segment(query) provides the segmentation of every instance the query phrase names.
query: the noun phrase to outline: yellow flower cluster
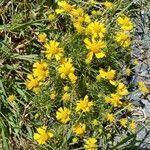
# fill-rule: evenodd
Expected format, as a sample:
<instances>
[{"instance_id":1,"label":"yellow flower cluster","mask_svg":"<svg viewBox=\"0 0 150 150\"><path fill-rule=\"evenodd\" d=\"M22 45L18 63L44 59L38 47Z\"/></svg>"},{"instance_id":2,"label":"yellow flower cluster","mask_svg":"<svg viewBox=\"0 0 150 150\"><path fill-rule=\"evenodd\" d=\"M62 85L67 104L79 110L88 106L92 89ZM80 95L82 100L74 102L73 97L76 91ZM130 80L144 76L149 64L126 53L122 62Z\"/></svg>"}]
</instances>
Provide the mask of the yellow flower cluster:
<instances>
[{"instance_id":1,"label":"yellow flower cluster","mask_svg":"<svg viewBox=\"0 0 150 150\"><path fill-rule=\"evenodd\" d=\"M121 130L129 128L132 132L135 131L137 125L136 122L127 116L116 116L115 112L125 107L130 114L131 107L127 107L129 103L125 101L125 96L129 95L128 87L124 84L120 78L118 71L117 65L112 65L105 60L109 59L109 53L112 53L112 58L114 54L111 48L115 47L114 53L116 53L118 47L115 41L123 48L128 48L131 44L130 32L133 28L133 24L130 18L124 15L125 16L118 17L116 26L119 26L119 30L116 34L114 38L114 34L109 33L109 25L106 24L108 18L104 19L100 16L102 12L94 8L92 8L91 14L83 7L71 4L66 1L62 0L57 2L58 8L54 11L55 16L51 15L47 16L49 21L53 21L56 17L65 15L71 19L71 26L73 26L73 30L69 35L65 33L65 38L71 36L72 32L76 34L74 35L81 38L77 41L74 41L80 43L83 50L83 61L86 62L82 64L77 60L79 51L72 58L72 47L69 47L69 54L67 50L70 41L66 44L63 38L54 37L55 40L49 40L46 33L40 33L38 36L38 40L43 47L42 56L47 60L42 60L34 63L33 66L32 73L27 75L26 85L27 89L31 90L37 93L40 87L46 80L51 75L50 81L48 80L51 85L48 85L49 89L48 96L51 101L48 101L58 108L56 110L55 117L57 122L55 128L59 126L64 127L67 132L68 132L67 128L70 128L69 134L73 135L71 146L78 143L80 139L86 138L84 145L85 150L95 150L99 149L98 141L99 137L94 138L91 130L95 132L99 131L103 132L102 129L108 126L103 125L103 120L99 117L103 116L103 112L101 113L101 109L107 112L105 115L104 122L112 127L111 124L116 124ZM34 139L40 144L44 144L55 135L46 128L48 127L40 127L34 135ZM101 4L104 11L104 14L113 10L113 3L106 1ZM143 82L139 82L139 88L142 93L148 93L148 89ZM86 5L98 6L99 2L94 0L85 2ZM105 88L101 87L101 82L107 83ZM109 43L109 36L114 39ZM58 129L57 133L66 136L63 134ZM126 74L129 75L131 71L128 69ZM49 71L52 67L53 72ZM88 132L88 138L86 137Z\"/></svg>"},{"instance_id":2,"label":"yellow flower cluster","mask_svg":"<svg viewBox=\"0 0 150 150\"><path fill-rule=\"evenodd\" d=\"M133 132L135 132L136 128L136 126L137 126L135 121L133 120L132 119L130 123L127 118L121 118L119 121L121 126L125 128L129 127L129 129Z\"/></svg>"},{"instance_id":3,"label":"yellow flower cluster","mask_svg":"<svg viewBox=\"0 0 150 150\"><path fill-rule=\"evenodd\" d=\"M113 93L109 95L111 96L106 96L105 98L105 102L108 103L110 103L112 106L117 107L121 107L123 103L122 104L122 100L121 102L122 97L128 95L128 91L126 86L122 83L119 83L116 90L116 93Z\"/></svg>"},{"instance_id":4,"label":"yellow flower cluster","mask_svg":"<svg viewBox=\"0 0 150 150\"><path fill-rule=\"evenodd\" d=\"M129 30L130 32L133 28L133 24L131 20L126 16L121 16L123 17L119 17L117 20L117 23L121 28L123 31L120 31L116 33L116 40L120 45L121 46L125 48L130 46L131 42L130 36L129 34Z\"/></svg>"},{"instance_id":5,"label":"yellow flower cluster","mask_svg":"<svg viewBox=\"0 0 150 150\"><path fill-rule=\"evenodd\" d=\"M115 85L115 81L113 81L115 77L116 71L112 69L110 69L110 66L106 72L104 69L100 69L99 71L99 75L96 76L97 81L100 81L100 79L104 79L109 80L109 82L113 85Z\"/></svg>"},{"instance_id":6,"label":"yellow flower cluster","mask_svg":"<svg viewBox=\"0 0 150 150\"><path fill-rule=\"evenodd\" d=\"M39 87L41 86L43 81L48 77L49 73L48 64L44 61L43 60L39 62L35 62L33 65L33 70L32 68L33 73L32 74L28 74L27 76L27 80L26 80L25 84L28 90L31 90L36 93L39 91Z\"/></svg>"},{"instance_id":7,"label":"yellow flower cluster","mask_svg":"<svg viewBox=\"0 0 150 150\"><path fill-rule=\"evenodd\" d=\"M105 117L107 119L105 120L111 123L116 122L114 121L118 121L121 127L125 128L129 127L129 129L133 132L135 132L137 124L136 123L134 120L132 120L129 122L128 118L122 118L118 120L116 118L113 113L107 113Z\"/></svg>"},{"instance_id":8,"label":"yellow flower cluster","mask_svg":"<svg viewBox=\"0 0 150 150\"><path fill-rule=\"evenodd\" d=\"M55 11L58 13L64 13L64 12L69 14L72 18L73 24L78 33L83 33L88 36L84 41L86 45L86 47L89 51L87 55L86 62L86 63L90 63L92 61L94 54L96 57L97 58L102 58L105 56L105 52L102 49L106 47L106 45L104 41L102 39L107 31L106 28L105 24L102 22L96 21L98 20L92 21L89 15L85 13L85 12L82 8L78 7L76 9L76 5L71 5L65 1L60 1L62 2L58 2L58 4L60 8ZM104 6L108 9L112 8L112 3L110 2L106 2L105 1Z\"/></svg>"},{"instance_id":9,"label":"yellow flower cluster","mask_svg":"<svg viewBox=\"0 0 150 150\"><path fill-rule=\"evenodd\" d=\"M76 112L81 112L79 111L84 112L89 112L94 104L91 100L90 102L87 95L83 98L85 99L80 99L80 100L76 102ZM63 123L65 124L66 123L69 121L70 121L70 116L71 112L68 108L64 107L63 109L62 107L58 109L56 113L56 116L57 120L58 120Z\"/></svg>"}]
</instances>

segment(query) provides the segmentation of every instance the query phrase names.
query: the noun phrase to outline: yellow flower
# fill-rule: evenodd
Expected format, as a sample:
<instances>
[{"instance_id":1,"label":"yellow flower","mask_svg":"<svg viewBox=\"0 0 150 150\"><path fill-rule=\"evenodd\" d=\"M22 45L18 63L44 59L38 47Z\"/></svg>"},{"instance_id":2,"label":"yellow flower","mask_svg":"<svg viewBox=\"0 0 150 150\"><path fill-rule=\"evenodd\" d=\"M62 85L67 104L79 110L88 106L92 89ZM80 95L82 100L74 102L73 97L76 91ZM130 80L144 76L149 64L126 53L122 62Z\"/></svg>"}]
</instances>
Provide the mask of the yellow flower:
<instances>
[{"instance_id":1,"label":"yellow flower","mask_svg":"<svg viewBox=\"0 0 150 150\"><path fill-rule=\"evenodd\" d=\"M7 98L8 101L11 102L15 101L16 100L16 96L14 95L9 95Z\"/></svg>"},{"instance_id":2,"label":"yellow flower","mask_svg":"<svg viewBox=\"0 0 150 150\"><path fill-rule=\"evenodd\" d=\"M106 116L106 120L110 122L110 123L115 121L115 118L113 114L112 113L108 113Z\"/></svg>"},{"instance_id":3,"label":"yellow flower","mask_svg":"<svg viewBox=\"0 0 150 150\"><path fill-rule=\"evenodd\" d=\"M143 81L139 81L138 86L140 91L144 94L149 92L149 91L144 82Z\"/></svg>"},{"instance_id":4,"label":"yellow flower","mask_svg":"<svg viewBox=\"0 0 150 150\"><path fill-rule=\"evenodd\" d=\"M71 97L69 93L65 92L62 97L63 102L64 101L66 101L70 100L70 96Z\"/></svg>"},{"instance_id":5,"label":"yellow flower","mask_svg":"<svg viewBox=\"0 0 150 150\"><path fill-rule=\"evenodd\" d=\"M72 83L73 84L75 84L77 79L77 76L74 75L74 73L70 73L68 76L70 80Z\"/></svg>"},{"instance_id":6,"label":"yellow flower","mask_svg":"<svg viewBox=\"0 0 150 150\"><path fill-rule=\"evenodd\" d=\"M72 143L70 144L74 144L78 143L79 139L75 137L75 138L72 139Z\"/></svg>"},{"instance_id":7,"label":"yellow flower","mask_svg":"<svg viewBox=\"0 0 150 150\"><path fill-rule=\"evenodd\" d=\"M63 55L63 48L60 48L58 47L60 43L53 40L50 40L47 44L46 42L44 46L46 49L45 54L46 58L50 60L52 57L55 57L56 60L60 60Z\"/></svg>"},{"instance_id":8,"label":"yellow flower","mask_svg":"<svg viewBox=\"0 0 150 150\"><path fill-rule=\"evenodd\" d=\"M31 74L29 74L27 75L27 79L25 83L25 84L27 88L27 89L31 90L36 93L39 91L39 88L42 83L40 82L38 82L40 81Z\"/></svg>"},{"instance_id":9,"label":"yellow flower","mask_svg":"<svg viewBox=\"0 0 150 150\"><path fill-rule=\"evenodd\" d=\"M101 135L103 131L100 127L98 131Z\"/></svg>"},{"instance_id":10,"label":"yellow flower","mask_svg":"<svg viewBox=\"0 0 150 150\"><path fill-rule=\"evenodd\" d=\"M61 78L65 79L67 77L70 79L73 84L76 82L77 78L78 77L74 75L75 68L73 66L71 62L73 61L70 59L65 59L65 60L60 66L58 69L59 75L60 73Z\"/></svg>"},{"instance_id":11,"label":"yellow flower","mask_svg":"<svg viewBox=\"0 0 150 150\"><path fill-rule=\"evenodd\" d=\"M124 96L129 94L129 93L126 86L122 83L119 83L118 87L117 88L117 94L120 96Z\"/></svg>"},{"instance_id":12,"label":"yellow flower","mask_svg":"<svg viewBox=\"0 0 150 150\"><path fill-rule=\"evenodd\" d=\"M94 10L93 9L92 14L93 16L97 16L101 15L101 11L99 9L98 11Z\"/></svg>"},{"instance_id":13,"label":"yellow flower","mask_svg":"<svg viewBox=\"0 0 150 150\"><path fill-rule=\"evenodd\" d=\"M103 3L106 9L112 9L113 5L113 4L114 3L110 2L107 1Z\"/></svg>"},{"instance_id":14,"label":"yellow flower","mask_svg":"<svg viewBox=\"0 0 150 150\"><path fill-rule=\"evenodd\" d=\"M50 94L50 99L53 100L56 98L56 93L54 92Z\"/></svg>"},{"instance_id":15,"label":"yellow flower","mask_svg":"<svg viewBox=\"0 0 150 150\"><path fill-rule=\"evenodd\" d=\"M48 21L50 21L50 22L55 20L56 18L55 14L49 14L48 17Z\"/></svg>"},{"instance_id":16,"label":"yellow flower","mask_svg":"<svg viewBox=\"0 0 150 150\"><path fill-rule=\"evenodd\" d=\"M84 146L85 150L97 150L97 143L96 145L97 139L95 138L88 138L86 141Z\"/></svg>"},{"instance_id":17,"label":"yellow flower","mask_svg":"<svg viewBox=\"0 0 150 150\"><path fill-rule=\"evenodd\" d=\"M89 35L90 35L95 38L98 37L103 38L105 33L106 33L106 28L104 23L101 23L97 21L93 22L92 22L87 26L86 30L86 34Z\"/></svg>"},{"instance_id":18,"label":"yellow flower","mask_svg":"<svg viewBox=\"0 0 150 150\"><path fill-rule=\"evenodd\" d=\"M96 57L97 58L102 58L107 55L104 54L106 53L101 50L106 47L106 44L102 41L101 40L97 41L94 39L93 38L91 42L87 37L84 41L86 45L86 48L89 49L89 53L88 51L86 62L89 63L92 61L93 57L94 54Z\"/></svg>"},{"instance_id":19,"label":"yellow flower","mask_svg":"<svg viewBox=\"0 0 150 150\"><path fill-rule=\"evenodd\" d=\"M129 47L131 43L131 41L129 35L125 32L117 32L116 37L116 41L123 47Z\"/></svg>"},{"instance_id":20,"label":"yellow flower","mask_svg":"<svg viewBox=\"0 0 150 150\"><path fill-rule=\"evenodd\" d=\"M37 78L39 80L43 80L47 77L48 77L49 74L48 65L46 62L42 61L41 62L37 62L33 64L33 76Z\"/></svg>"},{"instance_id":21,"label":"yellow flower","mask_svg":"<svg viewBox=\"0 0 150 150\"><path fill-rule=\"evenodd\" d=\"M91 21L90 16L87 14L85 14L83 9L81 8L77 8L79 9L72 9L74 10L70 13L72 14L74 18L74 22L79 23L80 23L80 24L85 22L88 23Z\"/></svg>"},{"instance_id":22,"label":"yellow flower","mask_svg":"<svg viewBox=\"0 0 150 150\"><path fill-rule=\"evenodd\" d=\"M114 85L112 86L117 86L118 81L113 80L109 80L110 84Z\"/></svg>"},{"instance_id":23,"label":"yellow flower","mask_svg":"<svg viewBox=\"0 0 150 150\"><path fill-rule=\"evenodd\" d=\"M81 123L77 124L77 125L73 127L73 133L74 133L79 136L83 136L83 134L84 134L86 129L86 125Z\"/></svg>"},{"instance_id":24,"label":"yellow flower","mask_svg":"<svg viewBox=\"0 0 150 150\"><path fill-rule=\"evenodd\" d=\"M96 79L99 80L102 78L105 79L109 80L113 80L115 76L116 72L115 70L111 69L110 70L110 66L107 71L104 71L104 69L100 69L99 71L99 75L96 76Z\"/></svg>"},{"instance_id":25,"label":"yellow flower","mask_svg":"<svg viewBox=\"0 0 150 150\"><path fill-rule=\"evenodd\" d=\"M96 0L89 0L90 4L91 5L95 5L97 3Z\"/></svg>"},{"instance_id":26,"label":"yellow flower","mask_svg":"<svg viewBox=\"0 0 150 150\"><path fill-rule=\"evenodd\" d=\"M54 134L52 132L48 131L47 132L47 127L45 126L43 127L41 127L37 128L37 133L34 133L34 141L35 139L38 143L39 144L46 144L47 141L53 137L54 137Z\"/></svg>"},{"instance_id":27,"label":"yellow flower","mask_svg":"<svg viewBox=\"0 0 150 150\"><path fill-rule=\"evenodd\" d=\"M56 116L57 120L64 124L66 124L69 120L70 122L70 116L71 112L68 108L64 107L65 108L60 107L56 113Z\"/></svg>"},{"instance_id":28,"label":"yellow flower","mask_svg":"<svg viewBox=\"0 0 150 150\"><path fill-rule=\"evenodd\" d=\"M133 132L135 132L136 128L136 126L137 126L135 121L133 120L132 120L129 125L130 130Z\"/></svg>"},{"instance_id":29,"label":"yellow flower","mask_svg":"<svg viewBox=\"0 0 150 150\"><path fill-rule=\"evenodd\" d=\"M130 113L131 112L134 110L134 105L131 103L129 103L127 107L127 109Z\"/></svg>"},{"instance_id":30,"label":"yellow flower","mask_svg":"<svg viewBox=\"0 0 150 150\"><path fill-rule=\"evenodd\" d=\"M125 128L127 127L128 119L127 118L123 118L119 120L121 126Z\"/></svg>"},{"instance_id":31,"label":"yellow flower","mask_svg":"<svg viewBox=\"0 0 150 150\"><path fill-rule=\"evenodd\" d=\"M60 8L61 9L56 9L56 13L59 14L66 12L69 13L74 9L75 5L73 5L73 6L68 3L65 1L58 1L58 5Z\"/></svg>"},{"instance_id":32,"label":"yellow flower","mask_svg":"<svg viewBox=\"0 0 150 150\"><path fill-rule=\"evenodd\" d=\"M71 15L74 17L78 17L83 16L84 12L85 11L81 8L76 8L78 9L74 9L71 11Z\"/></svg>"},{"instance_id":33,"label":"yellow flower","mask_svg":"<svg viewBox=\"0 0 150 150\"><path fill-rule=\"evenodd\" d=\"M94 126L98 125L98 121L99 120L95 119L92 121L92 123Z\"/></svg>"},{"instance_id":34,"label":"yellow flower","mask_svg":"<svg viewBox=\"0 0 150 150\"><path fill-rule=\"evenodd\" d=\"M73 24L75 28L78 33L84 33L85 31L85 27L81 26L83 25L79 23L75 23Z\"/></svg>"},{"instance_id":35,"label":"yellow flower","mask_svg":"<svg viewBox=\"0 0 150 150\"><path fill-rule=\"evenodd\" d=\"M77 101L76 108L77 113L78 111L89 112L91 108L94 104L91 100L90 102L87 95L83 98L85 99L79 99L81 100Z\"/></svg>"},{"instance_id":36,"label":"yellow flower","mask_svg":"<svg viewBox=\"0 0 150 150\"><path fill-rule=\"evenodd\" d=\"M39 43L40 42L42 42L43 43L47 41L47 35L44 33L40 33L38 36Z\"/></svg>"},{"instance_id":37,"label":"yellow flower","mask_svg":"<svg viewBox=\"0 0 150 150\"><path fill-rule=\"evenodd\" d=\"M129 68L128 67L125 71L126 75L129 76L130 76L131 72L131 69Z\"/></svg>"},{"instance_id":38,"label":"yellow flower","mask_svg":"<svg viewBox=\"0 0 150 150\"><path fill-rule=\"evenodd\" d=\"M129 31L133 29L133 24L131 20L129 20L131 19L125 16L121 17L120 16L117 20L117 22L121 27L122 30Z\"/></svg>"},{"instance_id":39,"label":"yellow flower","mask_svg":"<svg viewBox=\"0 0 150 150\"><path fill-rule=\"evenodd\" d=\"M117 94L112 94L109 96L105 97L105 101L106 103L110 103L112 106L116 107L120 107L122 103L120 99L122 98Z\"/></svg>"},{"instance_id":40,"label":"yellow flower","mask_svg":"<svg viewBox=\"0 0 150 150\"><path fill-rule=\"evenodd\" d=\"M64 78L62 79L66 78L66 75L67 77L70 73L74 73L75 69L72 64L71 62L73 61L70 59L67 60L67 58L60 66L58 69L58 71L61 76L61 78Z\"/></svg>"},{"instance_id":41,"label":"yellow flower","mask_svg":"<svg viewBox=\"0 0 150 150\"><path fill-rule=\"evenodd\" d=\"M137 65L139 64L139 61L136 59L134 59L133 62L136 66Z\"/></svg>"},{"instance_id":42,"label":"yellow flower","mask_svg":"<svg viewBox=\"0 0 150 150\"><path fill-rule=\"evenodd\" d=\"M69 86L64 86L64 88L63 88L65 92L69 91Z\"/></svg>"}]
</instances>

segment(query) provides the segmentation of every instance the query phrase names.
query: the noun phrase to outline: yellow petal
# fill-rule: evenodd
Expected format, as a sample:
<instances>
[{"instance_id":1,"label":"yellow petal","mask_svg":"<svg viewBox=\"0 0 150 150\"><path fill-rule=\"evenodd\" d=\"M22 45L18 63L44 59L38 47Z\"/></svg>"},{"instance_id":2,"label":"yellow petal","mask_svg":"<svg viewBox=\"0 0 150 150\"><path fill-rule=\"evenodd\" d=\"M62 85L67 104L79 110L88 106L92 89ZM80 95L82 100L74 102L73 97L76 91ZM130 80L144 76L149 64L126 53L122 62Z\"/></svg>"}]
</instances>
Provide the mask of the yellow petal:
<instances>
[{"instance_id":1,"label":"yellow petal","mask_svg":"<svg viewBox=\"0 0 150 150\"><path fill-rule=\"evenodd\" d=\"M94 54L96 55L96 58L104 58L102 57L106 56L104 52L102 52Z\"/></svg>"}]
</instances>

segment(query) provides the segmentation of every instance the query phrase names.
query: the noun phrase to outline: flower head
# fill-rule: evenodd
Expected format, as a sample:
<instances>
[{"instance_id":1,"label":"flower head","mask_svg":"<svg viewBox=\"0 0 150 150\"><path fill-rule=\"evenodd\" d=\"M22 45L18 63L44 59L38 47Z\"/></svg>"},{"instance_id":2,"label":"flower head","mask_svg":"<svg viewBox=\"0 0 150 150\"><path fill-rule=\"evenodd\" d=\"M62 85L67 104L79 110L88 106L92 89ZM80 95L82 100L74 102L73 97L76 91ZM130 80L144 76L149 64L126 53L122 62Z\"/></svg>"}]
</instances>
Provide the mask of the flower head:
<instances>
[{"instance_id":1,"label":"flower head","mask_svg":"<svg viewBox=\"0 0 150 150\"><path fill-rule=\"evenodd\" d=\"M8 101L11 102L15 101L16 100L16 96L14 95L9 95L7 98Z\"/></svg>"},{"instance_id":2,"label":"flower head","mask_svg":"<svg viewBox=\"0 0 150 150\"><path fill-rule=\"evenodd\" d=\"M93 138L88 138L85 143L84 148L87 150L97 150L97 145L96 142L97 144L97 139Z\"/></svg>"},{"instance_id":3,"label":"flower head","mask_svg":"<svg viewBox=\"0 0 150 150\"><path fill-rule=\"evenodd\" d=\"M28 74L27 76L27 80L26 80L25 84L27 88L27 89L31 90L36 93L39 91L39 88L42 83L40 82L39 82L38 78L34 77L32 74Z\"/></svg>"},{"instance_id":4,"label":"flower head","mask_svg":"<svg viewBox=\"0 0 150 150\"><path fill-rule=\"evenodd\" d=\"M60 8L61 9L56 9L56 13L59 14L66 12L69 13L74 9L75 5L71 5L65 1L58 1L58 5Z\"/></svg>"},{"instance_id":5,"label":"flower head","mask_svg":"<svg viewBox=\"0 0 150 150\"><path fill-rule=\"evenodd\" d=\"M78 124L73 127L73 133L74 133L79 136L83 136L83 134L84 134L86 129L86 125L81 123Z\"/></svg>"},{"instance_id":6,"label":"flower head","mask_svg":"<svg viewBox=\"0 0 150 150\"><path fill-rule=\"evenodd\" d=\"M55 20L56 18L55 14L49 14L48 17L48 21L50 21L50 22Z\"/></svg>"},{"instance_id":7,"label":"flower head","mask_svg":"<svg viewBox=\"0 0 150 150\"><path fill-rule=\"evenodd\" d=\"M106 120L110 122L110 123L115 121L115 118L113 114L112 113L108 113L106 116Z\"/></svg>"},{"instance_id":8,"label":"flower head","mask_svg":"<svg viewBox=\"0 0 150 150\"><path fill-rule=\"evenodd\" d=\"M124 17L119 17L117 20L117 22L121 27L122 30L129 31L133 29L133 24L131 20L129 20L131 19L126 16L122 16Z\"/></svg>"},{"instance_id":9,"label":"flower head","mask_svg":"<svg viewBox=\"0 0 150 150\"><path fill-rule=\"evenodd\" d=\"M119 121L121 126L125 128L127 127L128 119L126 118L121 118Z\"/></svg>"},{"instance_id":10,"label":"flower head","mask_svg":"<svg viewBox=\"0 0 150 150\"><path fill-rule=\"evenodd\" d=\"M131 75L131 69L129 68L128 67L125 71L126 75L129 76Z\"/></svg>"},{"instance_id":11,"label":"flower head","mask_svg":"<svg viewBox=\"0 0 150 150\"><path fill-rule=\"evenodd\" d=\"M85 27L81 24L77 22L76 22L73 24L75 28L78 33L84 33L85 31Z\"/></svg>"},{"instance_id":12,"label":"flower head","mask_svg":"<svg viewBox=\"0 0 150 150\"><path fill-rule=\"evenodd\" d=\"M43 42L42 43L47 41L47 35L44 33L40 33L38 36L38 37L39 42Z\"/></svg>"},{"instance_id":13,"label":"flower head","mask_svg":"<svg viewBox=\"0 0 150 150\"><path fill-rule=\"evenodd\" d=\"M69 86L64 86L63 89L65 92L69 91Z\"/></svg>"},{"instance_id":14,"label":"flower head","mask_svg":"<svg viewBox=\"0 0 150 150\"><path fill-rule=\"evenodd\" d=\"M114 3L110 2L107 1L103 3L106 9L112 9L113 5L113 4Z\"/></svg>"},{"instance_id":15,"label":"flower head","mask_svg":"<svg viewBox=\"0 0 150 150\"><path fill-rule=\"evenodd\" d=\"M89 112L91 108L94 104L91 100L90 102L87 95L83 98L85 99L79 99L81 100L77 101L76 108L77 113L78 111Z\"/></svg>"},{"instance_id":16,"label":"flower head","mask_svg":"<svg viewBox=\"0 0 150 150\"><path fill-rule=\"evenodd\" d=\"M77 76L73 73L70 73L68 76L70 80L72 83L73 84L75 84L77 80Z\"/></svg>"},{"instance_id":17,"label":"flower head","mask_svg":"<svg viewBox=\"0 0 150 150\"><path fill-rule=\"evenodd\" d=\"M47 77L48 77L49 74L48 65L46 62L42 61L41 62L37 62L33 64L33 76L37 78L39 81L42 80L43 80Z\"/></svg>"},{"instance_id":18,"label":"flower head","mask_svg":"<svg viewBox=\"0 0 150 150\"><path fill-rule=\"evenodd\" d=\"M97 58L102 58L107 55L104 54L106 53L101 50L106 47L106 44L102 41L101 40L97 41L94 39L93 38L91 42L87 37L84 41L85 45L86 43L86 48L89 49L89 53L88 51L86 62L89 63L92 61L93 57L94 54L96 57Z\"/></svg>"},{"instance_id":19,"label":"flower head","mask_svg":"<svg viewBox=\"0 0 150 150\"><path fill-rule=\"evenodd\" d=\"M81 8L76 8L78 9L73 9L71 13L71 15L75 18L72 20L76 23L77 23L81 24L85 22L85 23L89 23L91 20L89 15L83 12L85 11Z\"/></svg>"},{"instance_id":20,"label":"flower head","mask_svg":"<svg viewBox=\"0 0 150 150\"><path fill-rule=\"evenodd\" d=\"M39 144L47 144L45 143L55 135L52 133L53 132L47 131L47 127L45 126L43 127L41 127L37 128L37 133L34 133L34 141L35 139L38 143Z\"/></svg>"},{"instance_id":21,"label":"flower head","mask_svg":"<svg viewBox=\"0 0 150 150\"><path fill-rule=\"evenodd\" d=\"M143 94L148 93L148 91L149 91L144 82L140 81L139 81L138 85L139 89Z\"/></svg>"},{"instance_id":22,"label":"flower head","mask_svg":"<svg viewBox=\"0 0 150 150\"><path fill-rule=\"evenodd\" d=\"M50 58L55 57L56 60L60 60L63 55L63 48L59 48L59 45L60 43L53 40L48 41L50 42L45 43L44 47L46 48L45 55L47 59L52 59Z\"/></svg>"},{"instance_id":23,"label":"flower head","mask_svg":"<svg viewBox=\"0 0 150 150\"><path fill-rule=\"evenodd\" d=\"M122 105L121 98L118 94L112 94L109 96L105 97L105 101L106 103L110 103L112 106L116 107L120 107Z\"/></svg>"},{"instance_id":24,"label":"flower head","mask_svg":"<svg viewBox=\"0 0 150 150\"><path fill-rule=\"evenodd\" d=\"M71 96L70 95L69 93L65 92L62 97L62 100L65 101L69 101Z\"/></svg>"},{"instance_id":25,"label":"flower head","mask_svg":"<svg viewBox=\"0 0 150 150\"><path fill-rule=\"evenodd\" d=\"M99 120L95 119L92 121L92 123L94 126L98 125L98 121Z\"/></svg>"},{"instance_id":26,"label":"flower head","mask_svg":"<svg viewBox=\"0 0 150 150\"><path fill-rule=\"evenodd\" d=\"M122 83L119 83L118 87L117 88L117 94L121 96L124 96L129 94L129 93L126 86Z\"/></svg>"},{"instance_id":27,"label":"flower head","mask_svg":"<svg viewBox=\"0 0 150 150\"><path fill-rule=\"evenodd\" d=\"M71 112L68 108L64 107L65 108L60 107L56 113L56 116L57 120L64 124L68 122L69 120L70 122L70 116Z\"/></svg>"},{"instance_id":28,"label":"flower head","mask_svg":"<svg viewBox=\"0 0 150 150\"><path fill-rule=\"evenodd\" d=\"M129 127L132 132L135 132L137 125L135 121L133 120L129 123Z\"/></svg>"},{"instance_id":29,"label":"flower head","mask_svg":"<svg viewBox=\"0 0 150 150\"><path fill-rule=\"evenodd\" d=\"M99 75L97 75L96 79L99 80L102 78L105 79L109 80L113 80L115 76L116 72L115 70L109 68L106 72L104 69L100 69L99 71Z\"/></svg>"},{"instance_id":30,"label":"flower head","mask_svg":"<svg viewBox=\"0 0 150 150\"><path fill-rule=\"evenodd\" d=\"M128 46L132 43L131 42L129 35L125 32L117 32L116 37L116 41L123 47L130 47Z\"/></svg>"},{"instance_id":31,"label":"flower head","mask_svg":"<svg viewBox=\"0 0 150 150\"><path fill-rule=\"evenodd\" d=\"M99 9L98 11L94 10L91 12L93 16L97 16L101 15L101 11Z\"/></svg>"},{"instance_id":32,"label":"flower head","mask_svg":"<svg viewBox=\"0 0 150 150\"><path fill-rule=\"evenodd\" d=\"M104 23L101 23L97 21L93 22L92 22L87 26L86 30L86 34L89 35L90 35L95 38L98 37L103 38L105 33L106 33L106 28Z\"/></svg>"},{"instance_id":33,"label":"flower head","mask_svg":"<svg viewBox=\"0 0 150 150\"><path fill-rule=\"evenodd\" d=\"M49 95L51 100L55 100L55 99L57 95L56 96L56 91L52 91L54 92L50 93L50 95Z\"/></svg>"},{"instance_id":34,"label":"flower head","mask_svg":"<svg viewBox=\"0 0 150 150\"><path fill-rule=\"evenodd\" d=\"M77 79L77 75L76 77L74 73L75 69L72 64L71 62L73 61L70 59L65 59L65 60L60 66L58 69L59 75L60 73L61 78L65 79L67 77L72 81L70 82L75 83Z\"/></svg>"}]
</instances>

